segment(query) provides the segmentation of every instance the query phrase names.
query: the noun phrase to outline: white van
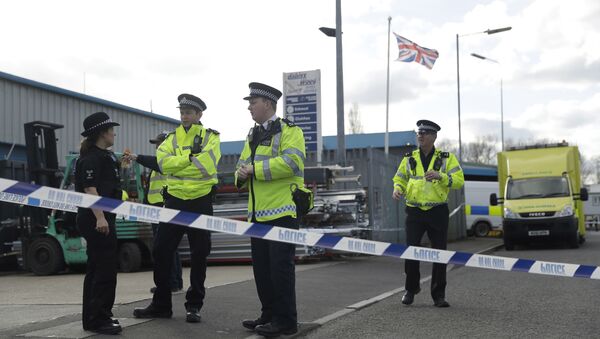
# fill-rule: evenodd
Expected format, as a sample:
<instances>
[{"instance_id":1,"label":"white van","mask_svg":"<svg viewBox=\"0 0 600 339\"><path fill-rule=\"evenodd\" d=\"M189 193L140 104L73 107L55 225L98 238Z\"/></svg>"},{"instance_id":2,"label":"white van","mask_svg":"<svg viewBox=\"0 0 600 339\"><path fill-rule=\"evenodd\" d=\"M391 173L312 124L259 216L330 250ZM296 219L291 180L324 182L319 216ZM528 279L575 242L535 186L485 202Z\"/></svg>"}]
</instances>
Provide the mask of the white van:
<instances>
[{"instance_id":1,"label":"white van","mask_svg":"<svg viewBox=\"0 0 600 339\"><path fill-rule=\"evenodd\" d=\"M491 230L502 229L502 223L501 210L500 206L490 206L489 201L491 193L498 195L499 187L497 181L472 181L468 180L464 182L465 198L465 207L467 227L467 235L474 235L479 237L484 236Z\"/></svg>"}]
</instances>

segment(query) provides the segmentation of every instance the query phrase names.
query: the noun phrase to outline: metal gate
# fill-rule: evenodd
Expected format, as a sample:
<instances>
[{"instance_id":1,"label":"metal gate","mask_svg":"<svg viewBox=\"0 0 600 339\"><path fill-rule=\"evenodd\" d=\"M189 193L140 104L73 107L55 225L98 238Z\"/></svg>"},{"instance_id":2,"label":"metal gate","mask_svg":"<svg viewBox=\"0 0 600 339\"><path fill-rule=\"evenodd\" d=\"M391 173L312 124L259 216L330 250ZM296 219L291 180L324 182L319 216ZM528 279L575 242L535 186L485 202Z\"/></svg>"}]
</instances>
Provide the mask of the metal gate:
<instances>
[{"instance_id":1,"label":"metal gate","mask_svg":"<svg viewBox=\"0 0 600 339\"><path fill-rule=\"evenodd\" d=\"M377 149L369 148L367 159L368 168L367 175L368 180L369 208L370 223L373 230L373 240L400 243L405 243L405 232L404 219L405 221L404 201L397 201L392 199L393 187L392 180L401 161L401 157L389 154L386 158L385 153Z\"/></svg>"}]
</instances>

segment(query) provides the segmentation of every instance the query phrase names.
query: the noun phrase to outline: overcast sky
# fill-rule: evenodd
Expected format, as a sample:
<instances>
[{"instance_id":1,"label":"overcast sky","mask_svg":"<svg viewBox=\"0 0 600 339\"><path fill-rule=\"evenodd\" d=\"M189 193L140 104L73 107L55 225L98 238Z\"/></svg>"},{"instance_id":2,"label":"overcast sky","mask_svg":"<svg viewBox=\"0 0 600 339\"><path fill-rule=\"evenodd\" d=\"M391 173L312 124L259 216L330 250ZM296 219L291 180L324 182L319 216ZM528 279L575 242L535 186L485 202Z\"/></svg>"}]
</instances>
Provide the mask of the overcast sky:
<instances>
[{"instance_id":1,"label":"overcast sky","mask_svg":"<svg viewBox=\"0 0 600 339\"><path fill-rule=\"evenodd\" d=\"M282 89L282 72L321 69L323 135L336 134L335 73L335 39L326 37L317 28L321 26L335 27L335 1L331 0L131 1L20 1L0 2L2 42L0 71L80 92L84 90L83 79L86 73L86 94L149 111L151 101L153 112L178 119L176 96L184 91L200 96L209 106L202 120L205 125L221 132L222 140L241 140L253 124L243 97L248 94L248 82L260 81ZM600 0L507 0L503 1L467 0L456 1L442 0L401 1L397 0L346 0L342 2L344 69L346 114L354 102L358 103L365 132L383 132L385 128L385 97L387 34L387 17L392 16L391 30L427 48L437 49L440 55L432 71L416 63L391 62L390 131L414 130L416 120L427 117L443 126L439 138L458 139L455 35L484 31L489 28L512 26L513 30L493 35L482 34L460 37L460 56L463 141L469 141L480 135L500 134L500 77L504 79L504 109L505 137L516 139L544 138L569 141L580 146L587 156L600 154L600 18ZM470 57L473 52L498 60L499 65ZM391 40L392 61L398 55L395 40ZM158 131L148 131L149 137Z\"/></svg>"}]
</instances>

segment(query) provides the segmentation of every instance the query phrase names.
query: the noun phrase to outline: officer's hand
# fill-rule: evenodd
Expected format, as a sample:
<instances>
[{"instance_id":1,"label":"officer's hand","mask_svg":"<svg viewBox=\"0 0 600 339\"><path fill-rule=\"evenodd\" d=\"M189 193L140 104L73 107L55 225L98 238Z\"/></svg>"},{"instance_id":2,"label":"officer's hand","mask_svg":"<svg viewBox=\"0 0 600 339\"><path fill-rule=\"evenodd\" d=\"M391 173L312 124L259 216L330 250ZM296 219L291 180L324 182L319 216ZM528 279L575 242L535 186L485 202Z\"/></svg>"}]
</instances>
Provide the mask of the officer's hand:
<instances>
[{"instance_id":1,"label":"officer's hand","mask_svg":"<svg viewBox=\"0 0 600 339\"><path fill-rule=\"evenodd\" d=\"M104 218L100 219L98 219L96 225L96 231L97 231L105 235L108 235L109 233L109 228L107 220Z\"/></svg>"},{"instance_id":2,"label":"officer's hand","mask_svg":"<svg viewBox=\"0 0 600 339\"><path fill-rule=\"evenodd\" d=\"M242 166L237 170L237 174L239 179L246 180L248 176L248 175L244 166Z\"/></svg>"},{"instance_id":3,"label":"officer's hand","mask_svg":"<svg viewBox=\"0 0 600 339\"><path fill-rule=\"evenodd\" d=\"M137 154L131 153L124 153L123 155L123 159L128 162L135 162L137 159Z\"/></svg>"},{"instance_id":4,"label":"officer's hand","mask_svg":"<svg viewBox=\"0 0 600 339\"><path fill-rule=\"evenodd\" d=\"M253 165L245 165L246 172L248 176L252 175L254 172L254 170Z\"/></svg>"},{"instance_id":5,"label":"officer's hand","mask_svg":"<svg viewBox=\"0 0 600 339\"><path fill-rule=\"evenodd\" d=\"M400 199L402 196L403 195L401 191L399 190L394 190L392 198L396 200L400 200Z\"/></svg>"},{"instance_id":6,"label":"officer's hand","mask_svg":"<svg viewBox=\"0 0 600 339\"><path fill-rule=\"evenodd\" d=\"M428 181L436 180L440 180L441 179L441 175L437 171L429 170L425 175L425 179Z\"/></svg>"}]
</instances>

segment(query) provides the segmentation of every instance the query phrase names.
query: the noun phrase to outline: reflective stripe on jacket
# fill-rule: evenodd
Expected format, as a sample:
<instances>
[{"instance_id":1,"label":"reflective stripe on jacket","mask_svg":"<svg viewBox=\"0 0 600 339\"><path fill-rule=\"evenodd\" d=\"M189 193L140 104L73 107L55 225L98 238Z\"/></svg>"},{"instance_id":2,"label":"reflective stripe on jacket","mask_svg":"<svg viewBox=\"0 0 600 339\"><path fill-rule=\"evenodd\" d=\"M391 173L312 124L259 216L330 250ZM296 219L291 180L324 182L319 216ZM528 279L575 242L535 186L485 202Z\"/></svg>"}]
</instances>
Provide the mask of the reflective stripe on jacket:
<instances>
[{"instance_id":1,"label":"reflective stripe on jacket","mask_svg":"<svg viewBox=\"0 0 600 339\"><path fill-rule=\"evenodd\" d=\"M166 186L166 182L165 178L161 173L153 170L150 176L148 189L147 196L147 200L149 204L159 204L163 203L163 196L162 192L164 187Z\"/></svg>"},{"instance_id":2,"label":"reflective stripe on jacket","mask_svg":"<svg viewBox=\"0 0 600 339\"><path fill-rule=\"evenodd\" d=\"M420 156L420 150L418 149L403 158L393 179L394 186L394 190L398 190L404 194L407 206L417 207L423 210L427 210L433 207L447 203L448 194L450 189L459 189L463 186L464 180L463 172L457 159L453 154L435 150L434 154L429 164L429 168L425 171L422 164ZM441 176L440 180L427 181L424 177L426 172L434 169L437 158L442 160L440 169L438 170ZM412 168L410 158L415 158L416 168Z\"/></svg>"},{"instance_id":3,"label":"reflective stripe on jacket","mask_svg":"<svg viewBox=\"0 0 600 339\"><path fill-rule=\"evenodd\" d=\"M183 200L197 199L210 193L213 185L218 184L217 173L217 168L221 155L219 133L213 130L204 128L201 124L195 124L186 132L181 124L157 149L157 159L160 170L166 178L167 191L170 195ZM199 145L199 152L190 157L195 139Z\"/></svg>"},{"instance_id":4,"label":"reflective stripe on jacket","mask_svg":"<svg viewBox=\"0 0 600 339\"><path fill-rule=\"evenodd\" d=\"M292 195L290 186L294 184L303 188L304 182L305 144L302 129L282 119L277 119L272 123L280 126L273 126L277 132L261 140L255 141L258 145L253 158L251 146L252 130L248 136L239 160L236 166L237 171L242 165L253 164L254 168L254 175L242 184L238 178L236 170L235 179L237 187L247 186L250 192L248 206L248 220L252 221L253 214L257 222L267 221L287 216L296 217L296 207L292 199Z\"/></svg>"}]
</instances>

